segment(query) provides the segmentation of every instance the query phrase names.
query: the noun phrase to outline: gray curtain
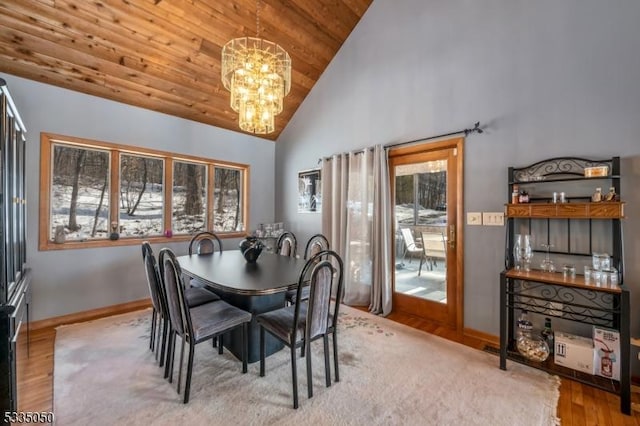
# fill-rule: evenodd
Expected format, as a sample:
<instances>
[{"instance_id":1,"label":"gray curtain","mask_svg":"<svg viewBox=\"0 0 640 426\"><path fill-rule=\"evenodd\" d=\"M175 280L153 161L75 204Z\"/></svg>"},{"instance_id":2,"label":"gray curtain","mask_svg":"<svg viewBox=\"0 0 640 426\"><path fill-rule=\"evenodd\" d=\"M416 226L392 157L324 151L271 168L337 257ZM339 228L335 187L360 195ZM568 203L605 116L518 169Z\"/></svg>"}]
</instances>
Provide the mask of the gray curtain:
<instances>
[{"instance_id":1,"label":"gray curtain","mask_svg":"<svg viewBox=\"0 0 640 426\"><path fill-rule=\"evenodd\" d=\"M323 185L322 229L330 241L331 247L342 256L345 267L345 285L344 304L356 306L368 306L370 311L387 315L391 310L391 206L386 149L379 145L371 149L367 149L358 152L335 155L323 161L322 174Z\"/></svg>"}]
</instances>

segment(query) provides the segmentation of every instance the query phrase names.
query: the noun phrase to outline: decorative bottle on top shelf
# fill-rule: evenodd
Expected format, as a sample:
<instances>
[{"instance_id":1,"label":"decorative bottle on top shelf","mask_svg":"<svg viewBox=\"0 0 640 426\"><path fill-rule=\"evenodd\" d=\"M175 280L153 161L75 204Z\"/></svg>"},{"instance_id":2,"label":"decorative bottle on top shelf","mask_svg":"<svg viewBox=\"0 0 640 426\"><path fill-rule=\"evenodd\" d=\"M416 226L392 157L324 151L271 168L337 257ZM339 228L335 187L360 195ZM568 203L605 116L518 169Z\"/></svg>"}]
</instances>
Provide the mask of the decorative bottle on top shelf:
<instances>
[{"instance_id":1,"label":"decorative bottle on top shelf","mask_svg":"<svg viewBox=\"0 0 640 426\"><path fill-rule=\"evenodd\" d=\"M529 194L527 191L523 190L521 190L519 195L518 202L521 203L529 203Z\"/></svg>"},{"instance_id":2,"label":"decorative bottle on top shelf","mask_svg":"<svg viewBox=\"0 0 640 426\"><path fill-rule=\"evenodd\" d=\"M511 203L513 204L517 204L519 201L519 186L515 184L513 186L511 197Z\"/></svg>"},{"instance_id":3,"label":"decorative bottle on top shelf","mask_svg":"<svg viewBox=\"0 0 640 426\"><path fill-rule=\"evenodd\" d=\"M602 192L600 187L598 187L595 192L592 196L592 202L601 202L603 198L602 196Z\"/></svg>"},{"instance_id":4,"label":"decorative bottle on top shelf","mask_svg":"<svg viewBox=\"0 0 640 426\"><path fill-rule=\"evenodd\" d=\"M542 336L547 343L549 350L550 354L553 354L554 350L554 333L551 327L551 319L547 317L546 319L545 317L545 324L544 328L541 333Z\"/></svg>"},{"instance_id":5,"label":"decorative bottle on top shelf","mask_svg":"<svg viewBox=\"0 0 640 426\"><path fill-rule=\"evenodd\" d=\"M616 192L614 187L610 187L608 192L605 197L605 201L616 201Z\"/></svg>"}]
</instances>

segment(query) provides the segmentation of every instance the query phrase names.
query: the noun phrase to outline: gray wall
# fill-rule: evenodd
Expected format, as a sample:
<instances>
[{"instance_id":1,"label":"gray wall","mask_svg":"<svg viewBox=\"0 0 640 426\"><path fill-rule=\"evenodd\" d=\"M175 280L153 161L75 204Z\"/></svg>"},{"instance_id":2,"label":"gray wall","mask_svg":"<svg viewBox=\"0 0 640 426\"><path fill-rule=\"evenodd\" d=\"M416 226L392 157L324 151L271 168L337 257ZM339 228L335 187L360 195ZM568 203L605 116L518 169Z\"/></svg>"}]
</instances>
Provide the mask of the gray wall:
<instances>
[{"instance_id":1,"label":"gray wall","mask_svg":"<svg viewBox=\"0 0 640 426\"><path fill-rule=\"evenodd\" d=\"M375 0L278 140L276 148L276 217L304 240L321 229L320 216L296 213L296 171L315 167L319 157L376 144L407 141L469 127L478 120L487 127L485 134L470 136L466 142L464 192L464 211L502 211L507 197L506 177L508 165L524 165L555 156L577 156L603 158L619 155L624 159L622 190L628 207L625 225L626 282L632 291L632 334L640 336L640 319L636 313L640 298L639 244L640 130L640 1L564 0L559 1L497 0L473 1ZM498 275L503 266L504 227L465 227L465 326L498 335Z\"/></svg>"},{"instance_id":2,"label":"gray wall","mask_svg":"<svg viewBox=\"0 0 640 426\"><path fill-rule=\"evenodd\" d=\"M139 245L118 247L55 251L38 251L38 227L40 132L48 132L84 138L250 164L250 226L262 222L272 222L274 217L274 166L275 144L270 141L102 99L8 75L1 75L7 81L10 92L27 128L27 164L28 238L27 255L34 272L33 285L34 292L33 319L42 319L137 300L148 297L148 290L143 270ZM186 243L175 243L168 245L180 255L186 252ZM236 247L239 240L223 240L226 248ZM154 247L157 252L165 244Z\"/></svg>"}]
</instances>

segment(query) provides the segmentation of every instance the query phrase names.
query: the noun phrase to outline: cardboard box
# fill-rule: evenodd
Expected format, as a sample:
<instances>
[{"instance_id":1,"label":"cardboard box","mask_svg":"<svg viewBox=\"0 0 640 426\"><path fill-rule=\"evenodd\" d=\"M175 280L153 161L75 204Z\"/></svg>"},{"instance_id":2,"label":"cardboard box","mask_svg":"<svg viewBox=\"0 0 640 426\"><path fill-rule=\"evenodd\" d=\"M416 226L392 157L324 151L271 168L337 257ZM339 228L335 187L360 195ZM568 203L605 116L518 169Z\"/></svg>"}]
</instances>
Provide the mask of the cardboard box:
<instances>
[{"instance_id":1,"label":"cardboard box","mask_svg":"<svg viewBox=\"0 0 640 426\"><path fill-rule=\"evenodd\" d=\"M554 356L554 362L559 365L589 374L595 374L594 352L593 341L591 338L583 337L561 332L555 332L554 337L555 341Z\"/></svg>"},{"instance_id":2,"label":"cardboard box","mask_svg":"<svg viewBox=\"0 0 640 426\"><path fill-rule=\"evenodd\" d=\"M597 375L607 378L616 380L620 380L620 335L618 331L612 330L605 328L593 326L593 337L595 357L594 359L595 365L595 371Z\"/></svg>"}]
</instances>

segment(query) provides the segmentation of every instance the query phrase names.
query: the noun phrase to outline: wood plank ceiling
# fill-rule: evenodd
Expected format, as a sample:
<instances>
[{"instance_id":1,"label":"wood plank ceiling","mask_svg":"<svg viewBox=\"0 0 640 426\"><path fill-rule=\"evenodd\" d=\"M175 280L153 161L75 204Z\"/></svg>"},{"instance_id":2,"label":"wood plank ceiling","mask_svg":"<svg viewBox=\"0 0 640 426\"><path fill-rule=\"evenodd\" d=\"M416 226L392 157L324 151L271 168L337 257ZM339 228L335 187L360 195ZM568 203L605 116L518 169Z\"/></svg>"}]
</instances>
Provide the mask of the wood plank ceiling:
<instances>
[{"instance_id":1,"label":"wood plank ceiling","mask_svg":"<svg viewBox=\"0 0 640 426\"><path fill-rule=\"evenodd\" d=\"M232 130L238 132L237 114L229 107L229 93L222 85L220 77L222 46L233 38L256 35L256 0L0 0L0 71L29 79ZM261 0L260 5L260 37L280 44L292 58L292 86L282 113L276 117L276 131L264 137L275 141L297 109L373 0Z\"/></svg>"}]
</instances>

